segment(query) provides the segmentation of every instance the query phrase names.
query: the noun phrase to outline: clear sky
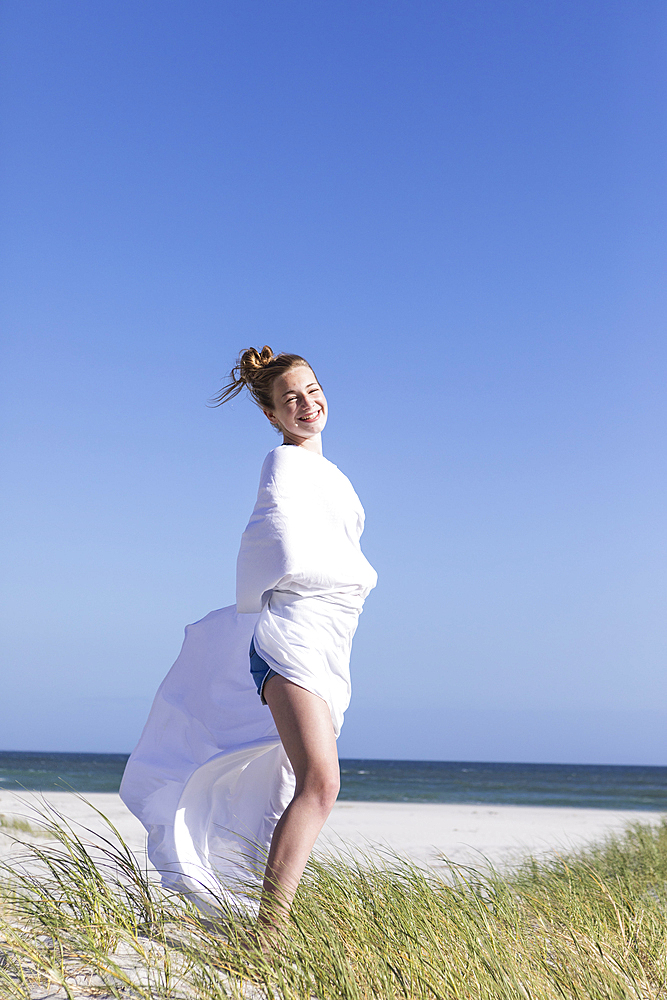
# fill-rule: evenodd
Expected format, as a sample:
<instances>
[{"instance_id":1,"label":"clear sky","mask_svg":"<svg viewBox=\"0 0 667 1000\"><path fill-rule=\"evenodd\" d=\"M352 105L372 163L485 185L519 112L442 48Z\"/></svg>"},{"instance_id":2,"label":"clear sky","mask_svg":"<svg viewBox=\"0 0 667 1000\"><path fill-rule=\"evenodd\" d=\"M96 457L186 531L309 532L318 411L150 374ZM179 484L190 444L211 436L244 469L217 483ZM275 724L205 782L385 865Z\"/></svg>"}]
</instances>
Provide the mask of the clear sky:
<instances>
[{"instance_id":1,"label":"clear sky","mask_svg":"<svg viewBox=\"0 0 667 1000\"><path fill-rule=\"evenodd\" d=\"M234 566L240 535L251 511L263 457L279 440L247 399L216 411L205 406L242 348L266 344L310 358L330 400L324 454L349 475L367 510L364 550L381 576L361 619L353 653L353 700L339 744L344 757L667 764L667 522L665 281L667 8L660 0L112 0L4 0L2 7L2 361L5 579L0 749L129 751L137 739L155 689L177 654L184 625L234 600Z\"/></svg>"}]
</instances>

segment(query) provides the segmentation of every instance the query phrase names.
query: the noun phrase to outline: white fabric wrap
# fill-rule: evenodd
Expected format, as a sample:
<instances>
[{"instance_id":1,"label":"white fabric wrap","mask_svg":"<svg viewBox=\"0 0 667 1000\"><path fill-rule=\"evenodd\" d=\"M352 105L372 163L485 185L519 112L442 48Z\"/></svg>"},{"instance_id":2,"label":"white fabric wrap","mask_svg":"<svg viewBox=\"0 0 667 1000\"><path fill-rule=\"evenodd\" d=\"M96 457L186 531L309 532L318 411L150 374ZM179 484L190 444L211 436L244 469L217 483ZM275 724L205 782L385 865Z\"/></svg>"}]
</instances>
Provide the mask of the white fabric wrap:
<instances>
[{"instance_id":1,"label":"white fabric wrap","mask_svg":"<svg viewBox=\"0 0 667 1000\"><path fill-rule=\"evenodd\" d=\"M294 793L294 776L267 706L262 706L249 670L248 648L252 637L258 654L278 673L327 701L337 736L350 698L349 660L351 644L364 599L378 578L358 545L364 522L364 511L348 479L331 462L300 447L280 446L269 454L262 469L256 506L242 538L237 567L237 605L213 612L187 629L181 653L158 691L140 741L128 761L120 791L122 799L148 830L148 854L166 886L191 895L201 904L236 903L246 884L260 877L275 825Z\"/></svg>"}]
</instances>

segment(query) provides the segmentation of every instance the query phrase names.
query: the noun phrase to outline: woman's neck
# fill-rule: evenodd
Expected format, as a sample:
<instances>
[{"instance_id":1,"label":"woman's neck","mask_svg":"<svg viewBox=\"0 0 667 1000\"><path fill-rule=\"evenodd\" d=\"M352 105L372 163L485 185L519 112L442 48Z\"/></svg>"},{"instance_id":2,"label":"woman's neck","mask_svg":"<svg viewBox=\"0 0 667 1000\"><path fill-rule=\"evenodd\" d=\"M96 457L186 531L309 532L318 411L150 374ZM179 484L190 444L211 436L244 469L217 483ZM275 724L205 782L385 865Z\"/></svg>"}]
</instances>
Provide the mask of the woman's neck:
<instances>
[{"instance_id":1,"label":"woman's neck","mask_svg":"<svg viewBox=\"0 0 667 1000\"><path fill-rule=\"evenodd\" d=\"M283 445L290 445L303 448L303 449L322 456L323 455L322 446L321 434L300 440L289 435L284 434Z\"/></svg>"}]
</instances>

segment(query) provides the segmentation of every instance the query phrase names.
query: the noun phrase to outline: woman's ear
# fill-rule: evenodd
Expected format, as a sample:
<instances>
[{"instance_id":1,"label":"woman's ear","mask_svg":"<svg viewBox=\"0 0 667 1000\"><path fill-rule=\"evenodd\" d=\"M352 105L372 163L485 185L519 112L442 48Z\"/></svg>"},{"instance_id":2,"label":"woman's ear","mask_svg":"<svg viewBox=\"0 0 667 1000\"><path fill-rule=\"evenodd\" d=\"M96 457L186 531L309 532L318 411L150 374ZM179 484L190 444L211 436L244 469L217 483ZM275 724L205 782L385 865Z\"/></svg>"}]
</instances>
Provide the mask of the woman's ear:
<instances>
[{"instance_id":1,"label":"woman's ear","mask_svg":"<svg viewBox=\"0 0 667 1000\"><path fill-rule=\"evenodd\" d=\"M275 414L271 411L264 410L262 411L271 424L275 429L279 429L279 426L276 420Z\"/></svg>"}]
</instances>

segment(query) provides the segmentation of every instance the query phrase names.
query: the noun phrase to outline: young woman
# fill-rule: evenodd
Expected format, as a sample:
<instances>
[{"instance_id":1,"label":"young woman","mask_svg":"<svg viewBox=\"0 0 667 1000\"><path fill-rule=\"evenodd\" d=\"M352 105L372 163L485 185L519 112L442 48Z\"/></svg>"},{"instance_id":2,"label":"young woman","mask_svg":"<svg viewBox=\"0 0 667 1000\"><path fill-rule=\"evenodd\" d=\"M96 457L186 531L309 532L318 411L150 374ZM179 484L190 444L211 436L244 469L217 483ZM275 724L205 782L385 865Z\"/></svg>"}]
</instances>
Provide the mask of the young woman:
<instances>
[{"instance_id":1,"label":"young woman","mask_svg":"<svg viewBox=\"0 0 667 1000\"><path fill-rule=\"evenodd\" d=\"M237 603L188 627L182 653L160 689L139 744L128 763L120 794L149 830L149 854L166 884L217 905L225 890L236 891L248 874L265 864L258 924L260 941L265 949L286 917L309 855L339 792L339 772L336 741L350 697L349 661L351 644L365 597L376 582L376 574L361 552L359 540L363 527L364 511L347 477L323 457L321 435L327 419L327 400L313 371L303 358L265 348L245 350L216 401L220 405L246 388L284 441L264 460L256 505L242 539L237 565Z\"/></svg>"}]
</instances>

